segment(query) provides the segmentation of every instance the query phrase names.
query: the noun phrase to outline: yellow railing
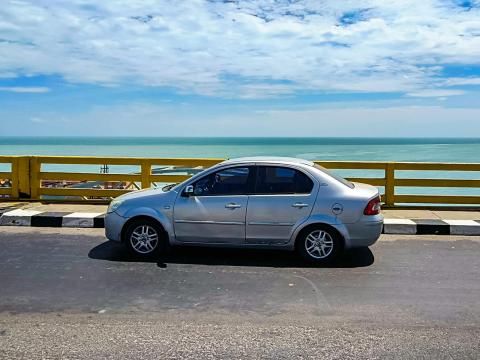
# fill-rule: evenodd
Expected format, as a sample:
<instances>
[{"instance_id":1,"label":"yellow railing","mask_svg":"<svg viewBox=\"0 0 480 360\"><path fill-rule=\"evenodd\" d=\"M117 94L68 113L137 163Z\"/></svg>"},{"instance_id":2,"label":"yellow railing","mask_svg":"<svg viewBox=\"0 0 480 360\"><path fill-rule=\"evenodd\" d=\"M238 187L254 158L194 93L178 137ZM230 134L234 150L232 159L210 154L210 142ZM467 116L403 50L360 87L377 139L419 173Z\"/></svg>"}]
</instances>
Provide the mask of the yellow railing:
<instances>
[{"instance_id":1,"label":"yellow railing","mask_svg":"<svg viewBox=\"0 0 480 360\"><path fill-rule=\"evenodd\" d=\"M318 164L330 169L382 170L383 177L377 178L358 178L348 177L348 180L365 183L376 186L384 187L383 201L386 207L393 207L397 204L419 204L476 205L480 206L480 196L438 195L414 195L408 194L404 195L396 194L395 189L399 187L442 188L480 188L480 179L454 179L432 178L400 178L396 177L396 171L444 171L479 172L480 178L480 163L439 163L405 162L358 162L314 161Z\"/></svg>"},{"instance_id":2,"label":"yellow railing","mask_svg":"<svg viewBox=\"0 0 480 360\"><path fill-rule=\"evenodd\" d=\"M194 172L212 166L224 159L176 158L138 158L55 156L0 156L0 164L10 164L10 172L0 172L0 179L9 180L8 187L0 187L0 200L26 200L89 201L107 202L111 198L139 188L147 188L156 183L169 183L184 181ZM430 188L480 188L480 163L423 163L401 162L329 161L316 161L316 163L330 169L374 171L381 172L379 177L347 177L351 180L385 188L382 197L386 207L393 207L399 204L455 204L480 206L480 196L466 195L405 195L396 193L396 188L401 187ZM104 173L94 172L48 171L44 168L52 165L128 166L138 168L138 171L127 173ZM479 179L402 178L396 177L396 171L479 172ZM151 170L163 166L164 173L156 174ZM108 188L107 183L121 185L120 188ZM87 186L95 183L97 188Z\"/></svg>"},{"instance_id":3,"label":"yellow railing","mask_svg":"<svg viewBox=\"0 0 480 360\"><path fill-rule=\"evenodd\" d=\"M18 158L10 156L0 156L0 164L10 164L10 171L6 172L0 172L0 180L8 181L8 183L5 183L5 187L1 186L0 189L0 198L4 196L8 196L14 198L19 198L18 177L19 172L18 169Z\"/></svg>"}]
</instances>

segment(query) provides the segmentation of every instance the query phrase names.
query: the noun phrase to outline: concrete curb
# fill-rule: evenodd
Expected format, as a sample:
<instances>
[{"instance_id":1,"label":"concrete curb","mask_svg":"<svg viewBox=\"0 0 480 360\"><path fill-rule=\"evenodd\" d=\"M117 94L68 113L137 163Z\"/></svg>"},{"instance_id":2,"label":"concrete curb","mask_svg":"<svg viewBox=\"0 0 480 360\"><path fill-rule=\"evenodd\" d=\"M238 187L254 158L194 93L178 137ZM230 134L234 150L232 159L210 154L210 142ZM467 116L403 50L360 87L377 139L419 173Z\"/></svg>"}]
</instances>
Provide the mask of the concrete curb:
<instances>
[{"instance_id":1,"label":"concrete curb","mask_svg":"<svg viewBox=\"0 0 480 360\"><path fill-rule=\"evenodd\" d=\"M20 226L43 227L62 227L85 228L104 228L104 213L68 212L43 212L27 209L5 209L3 213L0 212L0 226ZM480 235L480 220L450 220L428 219L401 219L387 218L384 223L383 234L429 235Z\"/></svg>"},{"instance_id":2,"label":"concrete curb","mask_svg":"<svg viewBox=\"0 0 480 360\"><path fill-rule=\"evenodd\" d=\"M75 212L71 213L67 212L42 212L33 210L17 209L16 210L8 211L0 215L0 226L21 226L44 227L63 227L86 228L104 228L104 213L93 213Z\"/></svg>"},{"instance_id":3,"label":"concrete curb","mask_svg":"<svg viewBox=\"0 0 480 360\"><path fill-rule=\"evenodd\" d=\"M480 235L480 220L451 220L429 219L389 219L385 219L384 223L383 234L426 235Z\"/></svg>"}]
</instances>

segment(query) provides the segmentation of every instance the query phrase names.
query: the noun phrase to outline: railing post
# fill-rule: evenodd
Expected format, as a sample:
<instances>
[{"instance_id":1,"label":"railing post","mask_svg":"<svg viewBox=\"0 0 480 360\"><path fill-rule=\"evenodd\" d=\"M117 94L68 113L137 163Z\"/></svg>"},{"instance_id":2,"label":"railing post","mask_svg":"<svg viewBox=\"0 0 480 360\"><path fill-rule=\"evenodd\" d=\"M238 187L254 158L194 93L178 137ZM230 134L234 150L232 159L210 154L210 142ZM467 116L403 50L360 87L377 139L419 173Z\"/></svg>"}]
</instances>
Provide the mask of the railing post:
<instances>
[{"instance_id":1,"label":"railing post","mask_svg":"<svg viewBox=\"0 0 480 360\"><path fill-rule=\"evenodd\" d=\"M385 168L385 205L389 207L394 206L395 202L395 163L393 162L387 162Z\"/></svg>"},{"instance_id":2,"label":"railing post","mask_svg":"<svg viewBox=\"0 0 480 360\"><path fill-rule=\"evenodd\" d=\"M28 199L31 197L30 180L30 157L26 156L21 156L23 157L18 157L15 166L15 171L12 167L12 171L16 177L17 181L18 198L23 198Z\"/></svg>"},{"instance_id":3,"label":"railing post","mask_svg":"<svg viewBox=\"0 0 480 360\"><path fill-rule=\"evenodd\" d=\"M11 166L11 173L12 175L10 181L11 179L11 195L12 199L18 199L19 197L19 168L18 170L19 159L20 158L16 157L12 159Z\"/></svg>"},{"instance_id":4,"label":"railing post","mask_svg":"<svg viewBox=\"0 0 480 360\"><path fill-rule=\"evenodd\" d=\"M39 178L39 174L41 169L41 165L36 157L31 157L29 158L30 180L30 191L31 199L36 200L38 200L40 195L39 194L41 183L41 179Z\"/></svg>"},{"instance_id":5,"label":"railing post","mask_svg":"<svg viewBox=\"0 0 480 360\"><path fill-rule=\"evenodd\" d=\"M141 165L141 185L142 189L149 188L151 185L150 177L151 173L151 163L147 161L143 161Z\"/></svg>"}]
</instances>

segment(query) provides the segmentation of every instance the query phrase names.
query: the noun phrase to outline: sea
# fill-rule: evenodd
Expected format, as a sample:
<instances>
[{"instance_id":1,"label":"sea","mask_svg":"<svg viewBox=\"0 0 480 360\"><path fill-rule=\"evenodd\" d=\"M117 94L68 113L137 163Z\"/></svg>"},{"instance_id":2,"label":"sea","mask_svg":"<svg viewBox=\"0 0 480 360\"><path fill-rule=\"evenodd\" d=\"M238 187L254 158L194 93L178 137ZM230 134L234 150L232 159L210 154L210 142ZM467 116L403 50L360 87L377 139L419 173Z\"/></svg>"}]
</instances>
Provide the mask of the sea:
<instances>
[{"instance_id":1,"label":"sea","mask_svg":"<svg viewBox=\"0 0 480 360\"><path fill-rule=\"evenodd\" d=\"M0 137L0 155L79 155L153 157L203 157L226 158L267 155L272 156L291 156L314 160L357 160L380 161L416 161L439 162L480 162L480 138L285 138L241 137L220 138L148 137Z\"/></svg>"},{"instance_id":2,"label":"sea","mask_svg":"<svg viewBox=\"0 0 480 360\"><path fill-rule=\"evenodd\" d=\"M249 156L283 156L296 157L311 160L391 161L444 162L480 163L480 138L321 138L317 137L303 138L286 137L278 138L252 137L225 137L219 138L175 137L0 137L0 155L64 155L142 157L193 158L231 158ZM395 175L399 177L480 179L480 174L476 172L462 172L402 171ZM398 189L397 193L427 194L431 193L468 195L480 195L480 189L446 189L442 188L432 189L410 188ZM74 171L99 172L99 166L71 165L49 165L42 171ZM382 173L378 171L357 170L337 171L342 176L369 176L382 177ZM119 167L113 172L131 172L139 170L129 166ZM0 171L8 171L8 165L0 163Z\"/></svg>"}]
</instances>

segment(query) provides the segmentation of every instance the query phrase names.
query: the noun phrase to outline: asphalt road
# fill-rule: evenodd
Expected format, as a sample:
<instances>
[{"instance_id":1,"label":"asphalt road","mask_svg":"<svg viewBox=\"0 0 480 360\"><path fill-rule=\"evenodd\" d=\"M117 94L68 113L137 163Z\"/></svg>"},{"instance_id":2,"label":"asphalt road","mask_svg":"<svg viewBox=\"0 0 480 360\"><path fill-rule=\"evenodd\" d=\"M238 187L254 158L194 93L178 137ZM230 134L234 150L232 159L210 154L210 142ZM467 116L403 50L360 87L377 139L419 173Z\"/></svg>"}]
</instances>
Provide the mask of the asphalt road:
<instances>
[{"instance_id":1,"label":"asphalt road","mask_svg":"<svg viewBox=\"0 0 480 360\"><path fill-rule=\"evenodd\" d=\"M142 262L128 257L123 247L105 241L102 229L51 229L2 227L0 231L0 358L160 358L164 359L187 358L266 358L277 359L308 358L316 359L427 358L437 359L480 358L480 238L443 236L384 236L374 247L349 252L342 261L329 268L307 267L291 253L266 251L247 251L191 248L177 250L160 262Z\"/></svg>"}]
</instances>

